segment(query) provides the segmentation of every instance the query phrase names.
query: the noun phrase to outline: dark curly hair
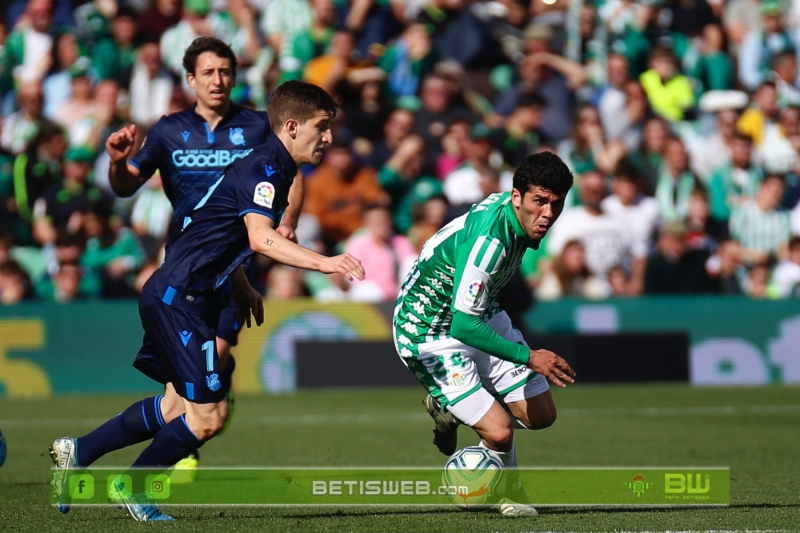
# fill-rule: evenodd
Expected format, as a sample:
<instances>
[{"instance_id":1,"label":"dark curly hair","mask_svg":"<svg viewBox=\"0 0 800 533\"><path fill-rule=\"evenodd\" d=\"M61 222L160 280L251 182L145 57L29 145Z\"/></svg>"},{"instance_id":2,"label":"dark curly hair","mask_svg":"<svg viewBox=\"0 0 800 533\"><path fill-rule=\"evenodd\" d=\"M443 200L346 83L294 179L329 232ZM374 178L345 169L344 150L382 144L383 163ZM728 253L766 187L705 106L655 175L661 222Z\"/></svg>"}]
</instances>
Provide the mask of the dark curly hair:
<instances>
[{"instance_id":1,"label":"dark curly hair","mask_svg":"<svg viewBox=\"0 0 800 533\"><path fill-rule=\"evenodd\" d=\"M518 190L523 197L532 186L548 190L560 196L565 196L573 184L573 176L569 169L558 155L545 151L540 153L526 156L516 170L513 177L513 187Z\"/></svg>"}]
</instances>

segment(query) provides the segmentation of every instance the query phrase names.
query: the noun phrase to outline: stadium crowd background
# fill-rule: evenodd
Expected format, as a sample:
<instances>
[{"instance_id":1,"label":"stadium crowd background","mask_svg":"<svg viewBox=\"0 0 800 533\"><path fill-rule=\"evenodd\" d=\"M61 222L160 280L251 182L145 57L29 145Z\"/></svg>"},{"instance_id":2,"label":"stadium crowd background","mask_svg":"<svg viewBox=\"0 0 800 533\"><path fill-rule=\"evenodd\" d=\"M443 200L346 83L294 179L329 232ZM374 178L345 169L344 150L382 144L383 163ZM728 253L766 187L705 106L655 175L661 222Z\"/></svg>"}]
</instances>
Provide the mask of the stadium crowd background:
<instances>
[{"instance_id":1,"label":"stadium crowd background","mask_svg":"<svg viewBox=\"0 0 800 533\"><path fill-rule=\"evenodd\" d=\"M560 220L537 251L530 250L509 295L522 307L533 293L542 300L572 295L594 298L701 293L746 294L756 298L798 297L800 280L800 2L772 0L596 0L351 0L13 0L4 3L0 32L0 301L6 305L29 299L44 301L133 297L161 260L171 209L157 175L132 199L115 199L107 180L106 137L124 124L136 123L140 137L163 115L193 105L181 65L183 51L196 36L215 35L231 45L241 62L233 101L264 110L269 92L283 80L302 79L323 86L342 103L331 144L319 168L306 168L306 200L298 231L301 244L326 252L343 249L362 259L369 281L358 283L256 261L258 289L271 299L309 295L321 300L394 301L398 284L428 237L491 193L510 189L513 170L525 155L544 149L558 152L575 173L576 182Z\"/></svg>"}]
</instances>

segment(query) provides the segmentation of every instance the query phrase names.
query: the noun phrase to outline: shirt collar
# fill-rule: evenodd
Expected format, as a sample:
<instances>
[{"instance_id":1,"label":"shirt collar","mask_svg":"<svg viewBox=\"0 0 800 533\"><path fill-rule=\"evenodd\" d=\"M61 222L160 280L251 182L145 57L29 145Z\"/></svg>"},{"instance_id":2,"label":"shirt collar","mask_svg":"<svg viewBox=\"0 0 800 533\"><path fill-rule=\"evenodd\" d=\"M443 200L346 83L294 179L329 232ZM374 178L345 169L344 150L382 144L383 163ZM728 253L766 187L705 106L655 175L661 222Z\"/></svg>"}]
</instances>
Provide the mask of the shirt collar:
<instances>
[{"instance_id":1,"label":"shirt collar","mask_svg":"<svg viewBox=\"0 0 800 533\"><path fill-rule=\"evenodd\" d=\"M523 241L526 246L535 250L538 250L541 241L532 239L524 231L517 217L517 216L509 196L509 201L504 207L507 218L514 234Z\"/></svg>"},{"instance_id":2,"label":"shirt collar","mask_svg":"<svg viewBox=\"0 0 800 533\"><path fill-rule=\"evenodd\" d=\"M270 133L265 143L265 145L271 148L274 154L276 155L285 175L293 177L297 174L298 168L296 163L280 139L274 133Z\"/></svg>"}]
</instances>

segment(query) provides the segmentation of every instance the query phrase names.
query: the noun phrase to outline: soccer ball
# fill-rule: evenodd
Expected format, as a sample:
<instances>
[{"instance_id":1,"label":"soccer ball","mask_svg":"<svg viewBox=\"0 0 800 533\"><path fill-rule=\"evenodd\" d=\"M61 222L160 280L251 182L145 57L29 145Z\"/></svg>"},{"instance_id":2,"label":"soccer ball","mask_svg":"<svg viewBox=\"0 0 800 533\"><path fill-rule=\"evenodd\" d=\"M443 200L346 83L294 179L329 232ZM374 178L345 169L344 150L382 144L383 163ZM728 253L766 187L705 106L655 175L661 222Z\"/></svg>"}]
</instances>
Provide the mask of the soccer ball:
<instances>
[{"instance_id":1,"label":"soccer ball","mask_svg":"<svg viewBox=\"0 0 800 533\"><path fill-rule=\"evenodd\" d=\"M485 509L490 507L498 500L505 490L506 480L502 461L498 455L489 449L477 446L471 446L459 450L446 461L443 476L443 483L447 490L447 497L454 504L465 509Z\"/></svg>"}]
</instances>

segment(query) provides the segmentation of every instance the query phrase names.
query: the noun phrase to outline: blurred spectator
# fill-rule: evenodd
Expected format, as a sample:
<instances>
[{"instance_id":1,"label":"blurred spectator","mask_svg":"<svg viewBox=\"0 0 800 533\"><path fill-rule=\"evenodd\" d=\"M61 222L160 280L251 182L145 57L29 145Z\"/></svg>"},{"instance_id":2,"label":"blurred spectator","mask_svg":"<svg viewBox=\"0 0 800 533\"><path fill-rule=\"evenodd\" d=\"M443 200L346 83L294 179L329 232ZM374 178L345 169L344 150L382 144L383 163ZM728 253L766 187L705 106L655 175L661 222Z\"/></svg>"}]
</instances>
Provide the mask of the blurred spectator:
<instances>
[{"instance_id":1,"label":"blurred spectator","mask_svg":"<svg viewBox=\"0 0 800 533\"><path fill-rule=\"evenodd\" d=\"M719 243L730 238L727 224L711 218L708 194L704 188L696 188L689 197L688 211L686 219L687 230L686 241L690 248L696 250L703 250L709 253L713 253L717 251Z\"/></svg>"},{"instance_id":2,"label":"blurred spectator","mask_svg":"<svg viewBox=\"0 0 800 533\"><path fill-rule=\"evenodd\" d=\"M659 178L663 162L663 158L670 130L664 120L659 117L654 117L647 120L644 124L642 142L639 149L628 154L628 160L633 164L643 181L644 193L650 195L654 194Z\"/></svg>"},{"instance_id":3,"label":"blurred spectator","mask_svg":"<svg viewBox=\"0 0 800 533\"><path fill-rule=\"evenodd\" d=\"M630 278L625 270L621 267L618 266L611 269L608 274L608 282L611 292L611 296L616 297L631 296L630 287Z\"/></svg>"},{"instance_id":4,"label":"blurred spectator","mask_svg":"<svg viewBox=\"0 0 800 533\"><path fill-rule=\"evenodd\" d=\"M423 143L417 135L410 135L403 140L387 162L378 170L378 178L380 185L389 196L394 216L395 227L402 233L406 232L412 223L412 214L414 206L442 193L441 183L433 178L421 175L424 160Z\"/></svg>"},{"instance_id":5,"label":"blurred spectator","mask_svg":"<svg viewBox=\"0 0 800 533\"><path fill-rule=\"evenodd\" d=\"M611 173L618 163L625 156L625 145L619 141L605 142L604 133L597 108L585 105L578 108L574 118L571 138L560 143L558 150L560 156L569 167L577 174L598 170L604 174Z\"/></svg>"},{"instance_id":6,"label":"blurred spectator","mask_svg":"<svg viewBox=\"0 0 800 533\"><path fill-rule=\"evenodd\" d=\"M451 93L445 80L440 77L433 75L426 77L422 85L420 97L422 105L421 109L416 113L415 132L424 140L425 154L425 161L424 172L431 175L435 170L436 161L442 152L441 139L445 133L448 125L459 119L463 119L472 124L478 123L478 118L465 104L455 104Z\"/></svg>"},{"instance_id":7,"label":"blurred spectator","mask_svg":"<svg viewBox=\"0 0 800 533\"><path fill-rule=\"evenodd\" d=\"M356 230L363 225L362 217L365 206L388 201L386 194L381 189L374 170L360 165L353 155L351 147L348 141L337 136L327 150L322 163L308 180L305 193L304 211L310 214L316 216L321 226L324 242L327 247L332 248L346 239Z\"/></svg>"},{"instance_id":8,"label":"blurred spectator","mask_svg":"<svg viewBox=\"0 0 800 533\"><path fill-rule=\"evenodd\" d=\"M446 132L442 137L442 153L438 158L436 164L436 175L439 179L444 180L446 176L455 171L466 161L467 155L464 150L467 145L467 141L470 134L471 126L468 121L462 119L458 119L448 125Z\"/></svg>"},{"instance_id":9,"label":"blurred spectator","mask_svg":"<svg viewBox=\"0 0 800 533\"><path fill-rule=\"evenodd\" d=\"M605 195L605 184L603 176L594 170L579 177L578 188L581 205L564 210L557 223L550 231L547 238L547 251L552 257L560 256L569 240L579 240L584 246L587 266L590 272L599 276L606 283L606 276L610 269L620 265L631 273L631 290L641 287L647 256L647 250L637 248L631 240L632 235L621 220L604 212L602 208L602 201Z\"/></svg>"},{"instance_id":10,"label":"blurred spectator","mask_svg":"<svg viewBox=\"0 0 800 533\"><path fill-rule=\"evenodd\" d=\"M169 28L177 24L181 19L181 0L154 0L146 10L141 15L138 30L140 37L158 38Z\"/></svg>"},{"instance_id":11,"label":"blurred spectator","mask_svg":"<svg viewBox=\"0 0 800 533\"><path fill-rule=\"evenodd\" d=\"M82 266L99 274L103 282L103 298L114 298L135 297L136 295L132 287L134 281L135 273L144 265L145 257L133 232L127 228L121 228L117 231L109 225L108 211L104 206L96 204L89 208L84 215L83 226L87 239L86 250L82 256L80 262Z\"/></svg>"},{"instance_id":12,"label":"blurred spectator","mask_svg":"<svg viewBox=\"0 0 800 533\"><path fill-rule=\"evenodd\" d=\"M762 0L760 7L762 24L760 28L749 31L742 42L738 57L738 75L740 83L750 90L754 90L767 79L770 70L772 58L781 52L790 51L797 53L800 48L800 41L795 30L786 28L781 19L782 8L779 0Z\"/></svg>"},{"instance_id":13,"label":"blurred spectator","mask_svg":"<svg viewBox=\"0 0 800 533\"><path fill-rule=\"evenodd\" d=\"M285 81L295 79L301 79L306 66L311 60L328 52L334 34L335 12L332 0L313 0L311 4L312 14L312 22L308 28L297 33L291 41L289 50L281 60L280 66L282 71L281 80Z\"/></svg>"},{"instance_id":14,"label":"blurred spectator","mask_svg":"<svg viewBox=\"0 0 800 533\"><path fill-rule=\"evenodd\" d=\"M290 300L307 295L303 281L303 274L302 270L290 267L280 264L276 264L269 270L267 289L267 299L274 300Z\"/></svg>"},{"instance_id":15,"label":"blurred spectator","mask_svg":"<svg viewBox=\"0 0 800 533\"><path fill-rule=\"evenodd\" d=\"M359 99L364 85L368 83L377 83L383 81L384 75L379 68L368 68L359 61L355 47L355 37L351 32L337 31L332 38L330 53L315 58L308 62L303 73L303 80L320 86L330 93L338 97L349 96L351 101ZM371 96L372 103L378 103L378 96ZM377 85L370 85L370 88L379 89ZM354 109L351 104L347 108Z\"/></svg>"},{"instance_id":16,"label":"blurred spectator","mask_svg":"<svg viewBox=\"0 0 800 533\"><path fill-rule=\"evenodd\" d=\"M783 177L776 175L767 175L759 187L755 198L733 209L730 220L730 234L744 247L744 258L746 262L763 262L772 257L781 257L785 255L787 245L791 236L791 229L789 213L780 206L785 188Z\"/></svg>"},{"instance_id":17,"label":"blurred spectator","mask_svg":"<svg viewBox=\"0 0 800 533\"><path fill-rule=\"evenodd\" d=\"M53 40L51 32L53 28L53 6L51 0L30 0L27 4L24 15L17 26L8 35L5 42L6 67L19 84L40 83L51 66L52 58L51 54Z\"/></svg>"},{"instance_id":18,"label":"blurred spectator","mask_svg":"<svg viewBox=\"0 0 800 533\"><path fill-rule=\"evenodd\" d=\"M446 213L445 220L448 222L468 212L476 202L478 203L492 194L502 192L502 187L500 174L495 170L487 166L482 166L477 171L477 182L469 187L474 187L479 193L475 196L480 196L480 199L473 202L451 203Z\"/></svg>"},{"instance_id":19,"label":"blurred spectator","mask_svg":"<svg viewBox=\"0 0 800 533\"><path fill-rule=\"evenodd\" d=\"M773 140L782 136L778 123L777 91L774 82L766 81L759 85L753 97L753 105L742 114L737 123L737 129L742 133L750 136L756 146L760 147L767 144Z\"/></svg>"},{"instance_id":20,"label":"blurred spectator","mask_svg":"<svg viewBox=\"0 0 800 533\"><path fill-rule=\"evenodd\" d=\"M780 298L795 297L800 297L800 236L794 236L789 240L787 257L777 265L772 274L771 284L773 293Z\"/></svg>"},{"instance_id":21,"label":"blurred spectator","mask_svg":"<svg viewBox=\"0 0 800 533\"><path fill-rule=\"evenodd\" d=\"M445 217L448 206L446 200L440 196L435 196L414 206L412 216L413 222L407 233L408 237L415 249L416 253L420 252L425 242L445 225Z\"/></svg>"},{"instance_id":22,"label":"blurred spectator","mask_svg":"<svg viewBox=\"0 0 800 533\"><path fill-rule=\"evenodd\" d=\"M629 78L629 65L626 57L621 54L611 54L608 58L607 85L601 89L597 99L597 108L608 140L621 140L629 151L639 146L641 139L642 127L648 107L647 99L640 84Z\"/></svg>"},{"instance_id":23,"label":"blurred spectator","mask_svg":"<svg viewBox=\"0 0 800 533\"><path fill-rule=\"evenodd\" d=\"M540 131L543 113L544 101L536 95L530 95L521 98L517 108L506 118L503 128L495 132L493 136L497 147L501 150L505 163L515 169L526 156L536 153L538 148L549 141Z\"/></svg>"},{"instance_id":24,"label":"blurred spectator","mask_svg":"<svg viewBox=\"0 0 800 533\"><path fill-rule=\"evenodd\" d=\"M670 138L665 145L664 157L656 189L655 196L659 203L662 218L664 221L681 220L685 218L688 213L688 201L693 190L697 187L702 187L698 179L688 169L688 159L685 147L682 141L676 138Z\"/></svg>"},{"instance_id":25,"label":"blurred spectator","mask_svg":"<svg viewBox=\"0 0 800 533\"><path fill-rule=\"evenodd\" d=\"M141 241L146 254L150 258L155 257L157 250L166 239L169 225L173 212L171 204L163 189L163 184L159 173L155 173L140 190L133 205L131 213L131 227Z\"/></svg>"},{"instance_id":26,"label":"blurred spectator","mask_svg":"<svg viewBox=\"0 0 800 533\"><path fill-rule=\"evenodd\" d=\"M686 142L691 158L690 167L703 183L708 183L712 180L711 173L729 163L731 159L731 151L730 146L736 132L736 126L739 110L747 105L748 97L746 93L738 91L709 91L702 96L699 103L701 112L716 114L716 128L709 134L702 135L694 142Z\"/></svg>"},{"instance_id":27,"label":"blurred spectator","mask_svg":"<svg viewBox=\"0 0 800 533\"><path fill-rule=\"evenodd\" d=\"M298 67L296 60L283 64L284 58L292 58L291 51L291 44L296 36L308 30L311 26L313 18L313 12L309 0L270 0L263 11L260 23L260 29L265 38L267 43L274 52L280 58L282 70L291 71L296 71Z\"/></svg>"},{"instance_id":28,"label":"blurred spectator","mask_svg":"<svg viewBox=\"0 0 800 533\"><path fill-rule=\"evenodd\" d=\"M62 162L66 149L66 142L63 132L59 126L48 122L44 124L26 151L18 156L14 163L15 172L14 189L15 204L13 208L21 223L28 225L32 222L33 209L34 203L43 193L49 187L60 183L62 176ZM30 225L26 233L24 228L17 226L17 237L22 245L31 242ZM21 180L18 171L22 173Z\"/></svg>"},{"instance_id":29,"label":"blurred spectator","mask_svg":"<svg viewBox=\"0 0 800 533\"><path fill-rule=\"evenodd\" d=\"M643 250L645 254L649 253L652 242L661 219L659 206L656 199L641 194L642 186L635 169L630 165L623 162L619 165L614 174L614 179L612 183L612 193L602 201L601 206L603 212L619 220L630 234L630 241L636 245L637 249Z\"/></svg>"},{"instance_id":30,"label":"blurred spectator","mask_svg":"<svg viewBox=\"0 0 800 533\"><path fill-rule=\"evenodd\" d=\"M388 91L394 97L408 96L417 94L420 88L421 80L432 70L435 58L432 52L432 45L430 36L425 26L420 23L412 23L404 31L394 44L390 45L377 64L386 72Z\"/></svg>"},{"instance_id":31,"label":"blurred spectator","mask_svg":"<svg viewBox=\"0 0 800 533\"><path fill-rule=\"evenodd\" d=\"M33 295L29 277L25 271L15 261L8 261L0 262L0 305L14 305L25 299L31 299Z\"/></svg>"},{"instance_id":32,"label":"blurred spectator","mask_svg":"<svg viewBox=\"0 0 800 533\"><path fill-rule=\"evenodd\" d=\"M366 166L379 169L386 163L403 140L411 134L414 128L415 116L412 112L401 108L393 110L386 120L383 126L383 138L373 143L371 154L366 158L365 162Z\"/></svg>"},{"instance_id":33,"label":"blurred spectator","mask_svg":"<svg viewBox=\"0 0 800 533\"><path fill-rule=\"evenodd\" d=\"M87 69L76 65L69 70L72 78L71 89L71 96L63 102L56 112L54 119L66 131L70 146L75 147L87 147L96 151L100 144L100 132L111 119L115 110L99 104ZM113 102L114 107L117 102Z\"/></svg>"},{"instance_id":34,"label":"blurred spectator","mask_svg":"<svg viewBox=\"0 0 800 533\"><path fill-rule=\"evenodd\" d=\"M742 248L739 243L729 238L720 242L717 253L708 260L706 264L706 270L713 278L717 284L719 293L728 294L736 295L743 294L742 283L747 274L746 270L742 264Z\"/></svg>"},{"instance_id":35,"label":"blurred spectator","mask_svg":"<svg viewBox=\"0 0 800 533\"><path fill-rule=\"evenodd\" d=\"M80 285L83 278L83 273L79 263L72 261L59 263L58 271L52 280L52 292L46 296L53 301L62 303L84 298L87 295L80 293Z\"/></svg>"},{"instance_id":36,"label":"blurred spectator","mask_svg":"<svg viewBox=\"0 0 800 533\"><path fill-rule=\"evenodd\" d=\"M760 168L754 166L752 159L752 139L746 135L737 132L731 139L729 145L732 156L731 162L722 167L717 169L711 174L709 188L711 209L711 213L714 218L722 222L727 222L732 209L755 197L757 189L763 178L763 173Z\"/></svg>"},{"instance_id":37,"label":"blurred spectator","mask_svg":"<svg viewBox=\"0 0 800 533\"><path fill-rule=\"evenodd\" d=\"M75 26L79 36L83 42L92 47L100 40L111 35L111 23L119 8L119 3L115 0L91 0L76 8L74 12Z\"/></svg>"},{"instance_id":38,"label":"blurred spectator","mask_svg":"<svg viewBox=\"0 0 800 533\"><path fill-rule=\"evenodd\" d=\"M134 44L138 27L138 13L129 7L120 7L113 19L111 25L111 36L100 39L92 49L92 66L97 79L114 79L121 85L126 87L130 84L131 73L136 55L136 48Z\"/></svg>"},{"instance_id":39,"label":"blurred spectator","mask_svg":"<svg viewBox=\"0 0 800 533\"><path fill-rule=\"evenodd\" d=\"M647 266L645 278L645 294L684 294L716 292L716 287L713 281L706 272L705 266L707 255L704 251L691 251L684 240L687 232L685 225L680 220L674 220L667 223L661 231L657 244L657 254L651 258Z\"/></svg>"},{"instance_id":40,"label":"blurred spectator","mask_svg":"<svg viewBox=\"0 0 800 533\"><path fill-rule=\"evenodd\" d=\"M762 22L759 8L760 0L731 0L726 6L723 19L726 35L732 46L733 51L736 51L747 35L752 32L758 32L762 26Z\"/></svg>"},{"instance_id":41,"label":"blurred spectator","mask_svg":"<svg viewBox=\"0 0 800 533\"><path fill-rule=\"evenodd\" d=\"M467 159L462 166L448 175L444 181L444 194L452 206L481 202L486 196L479 185L482 173L487 170L498 170L493 168L490 160L493 153L492 130L483 124L479 124L472 127L469 138L464 139L462 151L467 155ZM500 173L499 182L499 190L510 190L513 174L504 168Z\"/></svg>"},{"instance_id":42,"label":"blurred spectator","mask_svg":"<svg viewBox=\"0 0 800 533\"><path fill-rule=\"evenodd\" d=\"M549 52L549 45L554 33L547 25L533 23L525 31L525 44L526 54L517 65L514 83L499 95L495 102L495 109L499 114L507 116L514 110L523 95L538 94L546 103L542 119L542 133L554 141L561 141L569 136L570 112L570 89L575 89L585 84L587 80L586 69L580 64Z\"/></svg>"},{"instance_id":43,"label":"blurred spectator","mask_svg":"<svg viewBox=\"0 0 800 533\"><path fill-rule=\"evenodd\" d=\"M677 71L676 59L672 50L664 47L659 47L652 51L650 62L650 69L641 75L640 80L643 88L654 111L668 120L673 121L683 120L685 111L694 105L694 94L689 79Z\"/></svg>"},{"instance_id":44,"label":"blurred spectator","mask_svg":"<svg viewBox=\"0 0 800 533\"><path fill-rule=\"evenodd\" d=\"M157 122L160 117L167 114L174 87L172 76L162 65L158 41L149 40L142 43L137 52L137 58L133 66L130 87L130 117L133 122L142 127L148 128Z\"/></svg>"},{"instance_id":45,"label":"blurred spectator","mask_svg":"<svg viewBox=\"0 0 800 533\"><path fill-rule=\"evenodd\" d=\"M54 42L52 67L44 81L42 87L44 102L43 115L51 120L63 101L71 96L71 78L70 70L79 60L84 68L88 68L89 58L82 55L81 45L76 34L70 31L63 31Z\"/></svg>"},{"instance_id":46,"label":"blurred spectator","mask_svg":"<svg viewBox=\"0 0 800 533\"><path fill-rule=\"evenodd\" d=\"M33 208L35 240L42 245L54 242L58 231L66 231L76 233L84 229L83 216L92 209L102 209L106 216L110 216L113 200L106 193L89 183L89 176L93 156L87 149L72 149L68 151L64 157L63 180L47 188L35 202Z\"/></svg>"},{"instance_id":47,"label":"blurred spectator","mask_svg":"<svg viewBox=\"0 0 800 533\"><path fill-rule=\"evenodd\" d=\"M763 299L768 297L770 270L768 261L761 261L752 266L744 283L744 292L752 298Z\"/></svg>"},{"instance_id":48,"label":"blurred spectator","mask_svg":"<svg viewBox=\"0 0 800 533\"><path fill-rule=\"evenodd\" d=\"M724 37L721 27L716 24L707 24L702 29L702 45L699 51L692 51L692 53L699 53L699 57L688 73L697 85L695 89L695 94L701 94L706 91L713 90L730 90L734 87L733 72L733 66L729 56L724 52Z\"/></svg>"},{"instance_id":49,"label":"blurred spectator","mask_svg":"<svg viewBox=\"0 0 800 533\"><path fill-rule=\"evenodd\" d=\"M771 61L772 71L770 75L771 80L775 82L778 96L778 103L780 107L800 105L800 84L798 84L798 60L795 51L788 50L775 55Z\"/></svg>"},{"instance_id":50,"label":"blurred spectator","mask_svg":"<svg viewBox=\"0 0 800 533\"><path fill-rule=\"evenodd\" d=\"M569 240L565 245L560 255L555 258L552 265L543 275L535 292L537 298L544 300L551 300L566 296L576 296L588 298L603 298L609 295L610 291L603 279L591 273L586 263L584 246L580 240Z\"/></svg>"},{"instance_id":51,"label":"blurred spectator","mask_svg":"<svg viewBox=\"0 0 800 533\"><path fill-rule=\"evenodd\" d=\"M392 218L389 210L381 206L371 206L366 209L363 216L365 231L356 233L346 242L344 251L362 259L363 268L371 272L370 278L362 282L351 284L348 292L351 299L366 301L394 301L397 297L400 284L416 259L418 255L410 241L406 237L394 234L392 228Z\"/></svg>"},{"instance_id":52,"label":"blurred spectator","mask_svg":"<svg viewBox=\"0 0 800 533\"><path fill-rule=\"evenodd\" d=\"M17 92L17 99L20 109L5 118L3 126L2 136L0 138L0 146L15 154L19 154L26 150L30 143L37 135L43 123L43 108L44 102L41 81L31 81L21 85Z\"/></svg>"}]
</instances>

